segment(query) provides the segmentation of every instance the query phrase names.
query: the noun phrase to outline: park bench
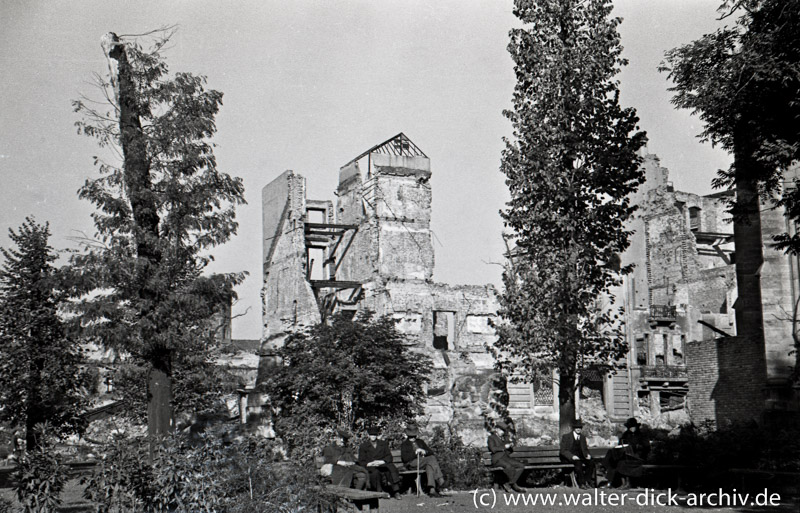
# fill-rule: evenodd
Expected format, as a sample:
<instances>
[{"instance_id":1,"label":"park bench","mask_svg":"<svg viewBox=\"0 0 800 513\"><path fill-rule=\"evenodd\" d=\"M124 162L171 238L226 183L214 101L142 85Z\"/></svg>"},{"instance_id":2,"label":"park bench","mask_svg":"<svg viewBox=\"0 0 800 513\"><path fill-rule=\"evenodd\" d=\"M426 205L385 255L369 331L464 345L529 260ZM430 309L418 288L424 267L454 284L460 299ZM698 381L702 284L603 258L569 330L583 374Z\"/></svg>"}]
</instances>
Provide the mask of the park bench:
<instances>
[{"instance_id":1,"label":"park bench","mask_svg":"<svg viewBox=\"0 0 800 513\"><path fill-rule=\"evenodd\" d=\"M411 469L407 468L401 458L401 450L392 450L393 462L403 479L403 484L401 485L401 489L407 489L410 483L414 483L415 487L422 483L416 483L417 470L412 468ZM425 473L425 470L419 470L420 479L422 479Z\"/></svg>"},{"instance_id":2,"label":"park bench","mask_svg":"<svg viewBox=\"0 0 800 513\"><path fill-rule=\"evenodd\" d=\"M569 475L573 486L578 487L574 473L574 466L561 460L560 455L560 450L558 446L518 446L513 449L512 457L525 464L525 471L552 470L560 470ZM500 484L504 478L502 475L502 468L491 465L491 453L487 450L482 453L482 461L493 477L496 485ZM592 458L597 458L596 452L600 449L591 449Z\"/></svg>"},{"instance_id":3,"label":"park bench","mask_svg":"<svg viewBox=\"0 0 800 513\"><path fill-rule=\"evenodd\" d=\"M366 506L366 511L379 511L379 499L389 499L389 494L385 492L381 492L362 490L329 484L323 486L325 492L336 497L349 501L360 511ZM325 460L320 456L315 457L315 464L318 471L322 466Z\"/></svg>"},{"instance_id":4,"label":"park bench","mask_svg":"<svg viewBox=\"0 0 800 513\"><path fill-rule=\"evenodd\" d=\"M379 511L379 499L388 499L389 495L384 492L378 492L353 489L329 484L324 487L325 492L335 496L346 500L350 502L355 506L357 510L362 511L366 505L366 511Z\"/></svg>"}]
</instances>

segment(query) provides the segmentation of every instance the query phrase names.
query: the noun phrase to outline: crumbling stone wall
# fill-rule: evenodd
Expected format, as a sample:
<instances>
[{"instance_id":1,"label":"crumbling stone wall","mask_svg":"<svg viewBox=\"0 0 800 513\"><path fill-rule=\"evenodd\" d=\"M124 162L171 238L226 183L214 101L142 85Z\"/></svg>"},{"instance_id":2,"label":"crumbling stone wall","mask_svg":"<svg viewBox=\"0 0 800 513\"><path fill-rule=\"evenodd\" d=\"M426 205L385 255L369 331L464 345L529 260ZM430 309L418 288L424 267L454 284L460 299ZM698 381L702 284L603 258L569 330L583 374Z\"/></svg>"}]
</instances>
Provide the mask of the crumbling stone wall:
<instances>
[{"instance_id":1,"label":"crumbling stone wall","mask_svg":"<svg viewBox=\"0 0 800 513\"><path fill-rule=\"evenodd\" d=\"M274 349L289 332L320 322L321 316L311 287L306 277L306 252L303 227L306 213L306 192L305 179L291 171L286 171L262 189L263 225L264 285L262 291L262 314L264 329L264 352Z\"/></svg>"},{"instance_id":2,"label":"crumbling stone wall","mask_svg":"<svg viewBox=\"0 0 800 513\"><path fill-rule=\"evenodd\" d=\"M337 290L323 287L316 299L307 275L303 224L307 205L323 208L326 202L306 200L304 178L291 172L286 172L264 188L264 335L272 347L290 331L321 320L320 309L326 295L337 295L339 307L355 294L356 302L347 307L391 316L397 320L398 329L406 334L412 349L430 356L434 362L423 421L437 424L454 423L467 440L485 438L483 415L491 412L498 382L493 360L485 347L496 339L490 321L499 309L494 286L453 285L433 283L434 254L430 224L432 193L430 185L430 162L428 157L371 153L368 158L351 162L340 169L336 206L326 218L327 223L357 226L351 240L347 234L337 246L333 257L339 264L335 277L336 281L360 283L360 287ZM262 373L269 369L262 357Z\"/></svg>"}]
</instances>

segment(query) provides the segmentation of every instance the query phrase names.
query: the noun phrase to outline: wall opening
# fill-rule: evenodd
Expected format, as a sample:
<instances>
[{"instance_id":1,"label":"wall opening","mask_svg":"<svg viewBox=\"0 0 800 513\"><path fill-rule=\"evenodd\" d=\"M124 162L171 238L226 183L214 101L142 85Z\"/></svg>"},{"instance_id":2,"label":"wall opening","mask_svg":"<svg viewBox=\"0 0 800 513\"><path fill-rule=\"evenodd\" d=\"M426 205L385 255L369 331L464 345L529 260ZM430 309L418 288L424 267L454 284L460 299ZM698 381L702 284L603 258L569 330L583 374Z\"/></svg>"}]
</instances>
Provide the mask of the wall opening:
<instances>
[{"instance_id":1,"label":"wall opening","mask_svg":"<svg viewBox=\"0 0 800 513\"><path fill-rule=\"evenodd\" d=\"M433 345L434 349L447 350L454 348L455 338L455 312L449 311L433 311Z\"/></svg>"},{"instance_id":2,"label":"wall opening","mask_svg":"<svg viewBox=\"0 0 800 513\"><path fill-rule=\"evenodd\" d=\"M645 334L643 335L638 335L635 340L636 361L637 365L647 365L647 350L646 339L647 335Z\"/></svg>"},{"instance_id":3,"label":"wall opening","mask_svg":"<svg viewBox=\"0 0 800 513\"><path fill-rule=\"evenodd\" d=\"M694 207L689 207L690 230L694 232L701 231L701 209L698 207L692 206Z\"/></svg>"}]
</instances>

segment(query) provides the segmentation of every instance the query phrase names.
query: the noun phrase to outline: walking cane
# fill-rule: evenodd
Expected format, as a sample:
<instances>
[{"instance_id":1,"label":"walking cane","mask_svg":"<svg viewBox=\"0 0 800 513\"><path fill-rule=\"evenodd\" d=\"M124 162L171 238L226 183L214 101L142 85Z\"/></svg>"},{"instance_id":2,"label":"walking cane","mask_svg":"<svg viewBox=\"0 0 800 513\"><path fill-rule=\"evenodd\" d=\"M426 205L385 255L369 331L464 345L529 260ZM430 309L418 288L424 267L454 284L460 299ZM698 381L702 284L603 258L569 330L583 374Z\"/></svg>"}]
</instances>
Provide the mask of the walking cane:
<instances>
[{"instance_id":1,"label":"walking cane","mask_svg":"<svg viewBox=\"0 0 800 513\"><path fill-rule=\"evenodd\" d=\"M421 483L420 476L420 454L421 453L417 452L417 462L416 477L416 481L417 495L419 498L420 494Z\"/></svg>"}]
</instances>

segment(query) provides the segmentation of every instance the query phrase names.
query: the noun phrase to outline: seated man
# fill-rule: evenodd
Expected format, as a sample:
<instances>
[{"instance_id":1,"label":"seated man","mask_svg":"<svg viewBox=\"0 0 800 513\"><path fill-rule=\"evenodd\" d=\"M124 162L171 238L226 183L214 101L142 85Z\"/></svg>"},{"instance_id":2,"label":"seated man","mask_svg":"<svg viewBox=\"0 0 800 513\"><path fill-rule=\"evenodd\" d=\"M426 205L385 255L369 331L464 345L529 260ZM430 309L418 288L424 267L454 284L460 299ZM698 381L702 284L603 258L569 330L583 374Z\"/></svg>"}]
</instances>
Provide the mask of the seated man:
<instances>
[{"instance_id":1,"label":"seated man","mask_svg":"<svg viewBox=\"0 0 800 513\"><path fill-rule=\"evenodd\" d=\"M347 445L351 435L346 431L340 429L337 432L335 441L324 448L322 453L323 459L323 465L321 472L323 475L330 476L332 484L337 486L350 487L361 490L365 489L368 473L366 469L356 464L354 455Z\"/></svg>"},{"instance_id":2,"label":"seated man","mask_svg":"<svg viewBox=\"0 0 800 513\"><path fill-rule=\"evenodd\" d=\"M525 492L524 488L520 487L517 483L524 473L524 464L510 456L513 451L513 445L510 440L508 431L509 431L508 425L502 421L497 421L494 426L494 430L490 435L487 441L488 448L491 454L491 462L492 466L502 467L503 471L509 481L503 484L504 490L508 492L512 491L521 492Z\"/></svg>"},{"instance_id":3,"label":"seated man","mask_svg":"<svg viewBox=\"0 0 800 513\"><path fill-rule=\"evenodd\" d=\"M407 428L405 431L407 438L401 445L401 458L406 467L411 470L417 470L426 474L427 478L427 484L430 496L435 497L440 497L440 489L444 482L444 478L439 466L438 460L424 441L418 438L419 432L417 428L412 426Z\"/></svg>"},{"instance_id":4,"label":"seated man","mask_svg":"<svg viewBox=\"0 0 800 513\"><path fill-rule=\"evenodd\" d=\"M400 499L399 490L401 479L399 472L393 463L391 451L387 442L378 438L380 432L378 428L372 427L368 429L369 439L360 446L359 452L358 463L367 469L369 476L370 489L377 491L384 491L381 482L382 478L387 483L388 491L393 498Z\"/></svg>"},{"instance_id":5,"label":"seated man","mask_svg":"<svg viewBox=\"0 0 800 513\"><path fill-rule=\"evenodd\" d=\"M582 434L583 425L580 419L572 421L572 432L566 434L562 436L560 447L560 454L563 460L573 464L577 482L580 488L584 489L592 487L587 483L587 479L594 481L594 464L585 438Z\"/></svg>"},{"instance_id":6,"label":"seated man","mask_svg":"<svg viewBox=\"0 0 800 513\"><path fill-rule=\"evenodd\" d=\"M639 423L633 416L625 422L626 431L622 435L617 446L609 450L604 458L603 463L606 468L606 475L608 482L608 486L617 486L617 476L621 477L622 484L621 489L631 488L630 478L637 478L642 476L643 472L642 466L646 460L650 449L650 442L641 431Z\"/></svg>"}]
</instances>

